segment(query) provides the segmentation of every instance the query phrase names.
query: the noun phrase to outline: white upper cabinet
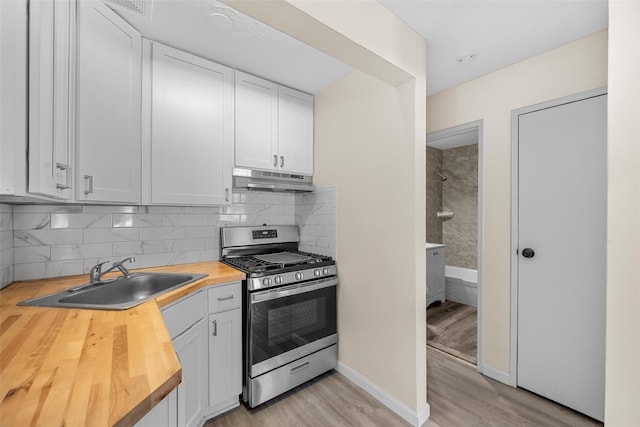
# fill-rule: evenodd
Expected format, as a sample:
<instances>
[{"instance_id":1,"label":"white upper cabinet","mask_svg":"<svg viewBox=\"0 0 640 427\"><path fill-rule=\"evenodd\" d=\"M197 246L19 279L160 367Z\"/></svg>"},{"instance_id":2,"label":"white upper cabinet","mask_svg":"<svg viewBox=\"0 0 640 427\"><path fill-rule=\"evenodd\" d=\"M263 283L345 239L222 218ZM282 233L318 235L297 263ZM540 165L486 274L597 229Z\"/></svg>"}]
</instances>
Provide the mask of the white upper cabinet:
<instances>
[{"instance_id":1,"label":"white upper cabinet","mask_svg":"<svg viewBox=\"0 0 640 427\"><path fill-rule=\"evenodd\" d=\"M278 95L278 126L279 166L284 171L312 175L313 171L313 96L285 87L280 85Z\"/></svg>"},{"instance_id":2,"label":"white upper cabinet","mask_svg":"<svg viewBox=\"0 0 640 427\"><path fill-rule=\"evenodd\" d=\"M100 1L84 0L77 2L78 81L77 130L77 199L83 201L140 203L141 199L141 49L142 39L140 34Z\"/></svg>"},{"instance_id":3,"label":"white upper cabinet","mask_svg":"<svg viewBox=\"0 0 640 427\"><path fill-rule=\"evenodd\" d=\"M0 75L0 195L21 196L26 195L27 175L25 154L27 150L27 51L27 3L15 1L0 1L0 62L1 66Z\"/></svg>"},{"instance_id":4,"label":"white upper cabinet","mask_svg":"<svg viewBox=\"0 0 640 427\"><path fill-rule=\"evenodd\" d=\"M72 60L74 51L73 46L72 32L75 27L75 2L65 0L43 1L36 0L29 3L29 175L28 186L29 192L63 199L73 199L73 178L72 174L73 148L72 120L74 87Z\"/></svg>"},{"instance_id":5,"label":"white upper cabinet","mask_svg":"<svg viewBox=\"0 0 640 427\"><path fill-rule=\"evenodd\" d=\"M236 70L236 92L235 96L236 128L235 166L242 167L311 175L313 171L313 97L309 95Z\"/></svg>"},{"instance_id":6,"label":"white upper cabinet","mask_svg":"<svg viewBox=\"0 0 640 427\"><path fill-rule=\"evenodd\" d=\"M233 163L234 130L233 105L233 70L227 67L161 44L145 41L144 99L151 104L145 110L144 139L144 174L145 202L157 204L204 205L218 205L230 203L231 179Z\"/></svg>"},{"instance_id":7,"label":"white upper cabinet","mask_svg":"<svg viewBox=\"0 0 640 427\"><path fill-rule=\"evenodd\" d=\"M277 168L278 142L278 136L277 132L278 122L277 108L278 100L278 85L274 83L236 70L235 75L235 95L236 127L235 162L236 166L260 169L271 170Z\"/></svg>"}]
</instances>

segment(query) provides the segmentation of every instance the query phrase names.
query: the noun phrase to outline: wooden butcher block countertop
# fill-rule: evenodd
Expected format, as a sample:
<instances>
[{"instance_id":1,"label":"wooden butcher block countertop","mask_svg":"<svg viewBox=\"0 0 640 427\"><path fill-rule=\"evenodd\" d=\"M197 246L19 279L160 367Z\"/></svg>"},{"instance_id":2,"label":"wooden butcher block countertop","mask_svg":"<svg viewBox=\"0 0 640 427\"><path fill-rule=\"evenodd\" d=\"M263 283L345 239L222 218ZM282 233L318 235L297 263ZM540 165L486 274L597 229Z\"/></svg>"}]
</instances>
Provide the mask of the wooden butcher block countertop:
<instances>
[{"instance_id":1,"label":"wooden butcher block countertop","mask_svg":"<svg viewBox=\"0 0 640 427\"><path fill-rule=\"evenodd\" d=\"M162 318L159 308L206 286L243 280L244 274L219 262L206 262L145 269L141 271L167 271L179 273L207 273L209 276L127 310L116 311L16 306L18 301L64 290L73 286L88 282L88 275L15 282L0 292L0 426L93 426L132 425L175 388L181 381L181 368Z\"/></svg>"}]
</instances>

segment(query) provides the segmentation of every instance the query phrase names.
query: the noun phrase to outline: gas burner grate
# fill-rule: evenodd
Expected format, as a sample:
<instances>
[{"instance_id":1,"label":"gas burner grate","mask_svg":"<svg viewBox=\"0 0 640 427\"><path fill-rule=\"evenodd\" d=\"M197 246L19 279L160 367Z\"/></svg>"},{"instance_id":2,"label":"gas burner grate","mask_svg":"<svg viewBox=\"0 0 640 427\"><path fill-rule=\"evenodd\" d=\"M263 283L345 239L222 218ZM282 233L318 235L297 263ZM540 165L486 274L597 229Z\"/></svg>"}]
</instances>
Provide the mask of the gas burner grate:
<instances>
[{"instance_id":1,"label":"gas burner grate","mask_svg":"<svg viewBox=\"0 0 640 427\"><path fill-rule=\"evenodd\" d=\"M286 268L297 267L312 266L316 264L331 262L333 257L299 251L295 252L279 252L268 254L262 254L236 257L230 256L224 257L223 261L228 264L250 274L259 273L265 273L271 271L282 270Z\"/></svg>"}]
</instances>

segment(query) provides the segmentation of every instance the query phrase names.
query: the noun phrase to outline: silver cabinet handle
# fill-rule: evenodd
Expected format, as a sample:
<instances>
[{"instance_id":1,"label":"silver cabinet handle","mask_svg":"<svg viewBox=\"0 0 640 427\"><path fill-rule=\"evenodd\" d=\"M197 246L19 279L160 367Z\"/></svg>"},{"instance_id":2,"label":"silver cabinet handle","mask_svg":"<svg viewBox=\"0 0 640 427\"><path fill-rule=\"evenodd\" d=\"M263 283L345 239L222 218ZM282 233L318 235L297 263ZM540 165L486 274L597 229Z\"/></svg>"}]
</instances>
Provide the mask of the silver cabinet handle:
<instances>
[{"instance_id":1,"label":"silver cabinet handle","mask_svg":"<svg viewBox=\"0 0 640 427\"><path fill-rule=\"evenodd\" d=\"M229 201L229 189L227 188L225 188L225 201Z\"/></svg>"},{"instance_id":2,"label":"silver cabinet handle","mask_svg":"<svg viewBox=\"0 0 640 427\"><path fill-rule=\"evenodd\" d=\"M85 188L84 193L86 195L93 193L93 176L89 175L84 175L85 182L86 180L88 184L89 185Z\"/></svg>"},{"instance_id":3,"label":"silver cabinet handle","mask_svg":"<svg viewBox=\"0 0 640 427\"><path fill-rule=\"evenodd\" d=\"M213 329L212 336L217 336L217 320L213 320L212 322L214 330Z\"/></svg>"},{"instance_id":4,"label":"silver cabinet handle","mask_svg":"<svg viewBox=\"0 0 640 427\"><path fill-rule=\"evenodd\" d=\"M219 297L216 299L220 302L233 299L234 297L234 296L232 293L231 295L224 297Z\"/></svg>"},{"instance_id":5,"label":"silver cabinet handle","mask_svg":"<svg viewBox=\"0 0 640 427\"><path fill-rule=\"evenodd\" d=\"M69 185L70 181L70 173L71 169L68 164L64 164L59 162L55 164L57 169L66 171L66 183L64 184L58 183L56 184L56 188L62 190L69 189L72 187Z\"/></svg>"},{"instance_id":6,"label":"silver cabinet handle","mask_svg":"<svg viewBox=\"0 0 640 427\"><path fill-rule=\"evenodd\" d=\"M284 167L284 156L280 156L280 166L281 168Z\"/></svg>"},{"instance_id":7,"label":"silver cabinet handle","mask_svg":"<svg viewBox=\"0 0 640 427\"><path fill-rule=\"evenodd\" d=\"M277 167L277 155L274 155L273 158L274 158L273 161L273 166L276 167Z\"/></svg>"}]
</instances>

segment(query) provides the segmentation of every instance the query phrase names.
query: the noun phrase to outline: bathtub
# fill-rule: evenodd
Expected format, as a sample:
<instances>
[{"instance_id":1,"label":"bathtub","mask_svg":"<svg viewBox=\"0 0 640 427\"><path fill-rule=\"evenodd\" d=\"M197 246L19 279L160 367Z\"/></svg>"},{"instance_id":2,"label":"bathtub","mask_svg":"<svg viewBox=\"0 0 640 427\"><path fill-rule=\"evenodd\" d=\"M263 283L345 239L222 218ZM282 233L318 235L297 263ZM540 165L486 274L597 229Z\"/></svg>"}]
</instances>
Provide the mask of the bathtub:
<instances>
[{"instance_id":1,"label":"bathtub","mask_svg":"<svg viewBox=\"0 0 640 427\"><path fill-rule=\"evenodd\" d=\"M477 290L477 270L446 265L445 268L445 298L448 300L468 305L477 306L478 295Z\"/></svg>"}]
</instances>

